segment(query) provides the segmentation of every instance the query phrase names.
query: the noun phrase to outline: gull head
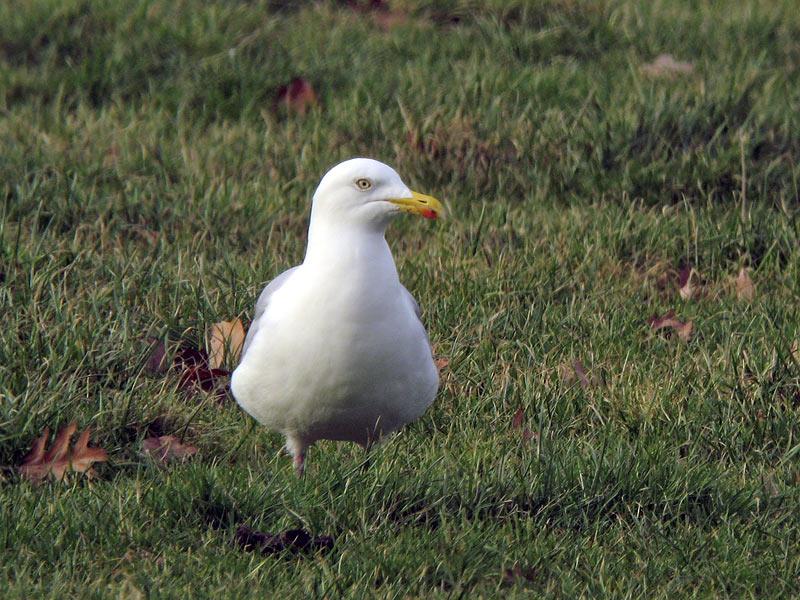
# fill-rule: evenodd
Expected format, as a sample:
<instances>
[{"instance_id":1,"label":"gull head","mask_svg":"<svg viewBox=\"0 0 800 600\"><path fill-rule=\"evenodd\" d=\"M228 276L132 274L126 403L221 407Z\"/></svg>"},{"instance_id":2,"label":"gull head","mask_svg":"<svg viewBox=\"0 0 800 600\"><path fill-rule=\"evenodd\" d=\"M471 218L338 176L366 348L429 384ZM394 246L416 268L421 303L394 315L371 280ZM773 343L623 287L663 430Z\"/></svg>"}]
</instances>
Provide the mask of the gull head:
<instances>
[{"instance_id":1,"label":"gull head","mask_svg":"<svg viewBox=\"0 0 800 600\"><path fill-rule=\"evenodd\" d=\"M385 164L375 160L366 158L355 158L343 162L330 169L323 177L313 197L312 217L315 219L334 220L341 223L381 228L385 227L393 216L402 213L412 213L431 219L443 216L444 210L440 202L433 197L413 191L405 184L395 170Z\"/></svg>"}]
</instances>

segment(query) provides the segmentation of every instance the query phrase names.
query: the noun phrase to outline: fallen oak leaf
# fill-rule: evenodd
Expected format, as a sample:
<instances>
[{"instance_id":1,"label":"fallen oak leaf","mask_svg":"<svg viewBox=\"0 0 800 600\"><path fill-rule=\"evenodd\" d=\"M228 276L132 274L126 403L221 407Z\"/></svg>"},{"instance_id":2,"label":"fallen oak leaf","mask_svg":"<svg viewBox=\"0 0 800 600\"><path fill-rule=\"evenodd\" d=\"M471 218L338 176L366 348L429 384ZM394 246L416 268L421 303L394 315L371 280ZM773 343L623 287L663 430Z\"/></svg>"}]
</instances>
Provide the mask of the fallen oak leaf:
<instances>
[{"instance_id":1,"label":"fallen oak leaf","mask_svg":"<svg viewBox=\"0 0 800 600\"><path fill-rule=\"evenodd\" d=\"M178 349L174 356L172 365L174 369L180 370L198 366L205 367L208 365L208 355L204 350L187 343L183 343Z\"/></svg>"},{"instance_id":2,"label":"fallen oak leaf","mask_svg":"<svg viewBox=\"0 0 800 600\"><path fill-rule=\"evenodd\" d=\"M142 447L144 453L162 463L168 462L172 460L184 460L196 454L198 449L191 445L182 443L176 436L169 435L147 438L142 441Z\"/></svg>"},{"instance_id":3,"label":"fallen oak leaf","mask_svg":"<svg viewBox=\"0 0 800 600\"><path fill-rule=\"evenodd\" d=\"M737 298L742 301L751 302L754 300L755 294L755 287L749 275L749 269L741 268L739 273L735 281L736 293Z\"/></svg>"},{"instance_id":4,"label":"fallen oak leaf","mask_svg":"<svg viewBox=\"0 0 800 600\"><path fill-rule=\"evenodd\" d=\"M529 429L525 424L525 414L524 410L521 406L514 414L511 425L512 429L517 430L521 430L522 434L521 436L524 443L528 442L532 439L536 437L536 434Z\"/></svg>"},{"instance_id":5,"label":"fallen oak leaf","mask_svg":"<svg viewBox=\"0 0 800 600\"><path fill-rule=\"evenodd\" d=\"M156 246L158 242L159 238L158 232L150 230L142 226L134 227L133 231L143 240L152 247Z\"/></svg>"},{"instance_id":6,"label":"fallen oak leaf","mask_svg":"<svg viewBox=\"0 0 800 600\"><path fill-rule=\"evenodd\" d=\"M301 115L305 115L311 108L319 103L316 93L310 83L305 79L301 77L295 77L288 83L278 89L276 97L276 103L277 107L284 106L288 111Z\"/></svg>"},{"instance_id":7,"label":"fallen oak leaf","mask_svg":"<svg viewBox=\"0 0 800 600\"><path fill-rule=\"evenodd\" d=\"M582 387L586 388L590 386L591 383L586 373L585 367L583 365L579 360L573 361L573 368L575 372Z\"/></svg>"},{"instance_id":8,"label":"fallen oak leaf","mask_svg":"<svg viewBox=\"0 0 800 600\"><path fill-rule=\"evenodd\" d=\"M683 322L675 318L674 310L670 310L664 315L660 317L655 315L646 320L654 331L665 329L672 329L683 341L687 342L691 339L693 332L693 321Z\"/></svg>"},{"instance_id":9,"label":"fallen oak leaf","mask_svg":"<svg viewBox=\"0 0 800 600\"><path fill-rule=\"evenodd\" d=\"M224 369L212 368L209 364L209 356L204 349L198 348L187 342L181 342L175 351L169 369L167 365L167 348L165 342L154 338L150 338L151 344L149 353L145 365L145 370L154 375L163 374L171 370L179 375L178 384L179 388L188 392L200 390L207 392L215 391L218 398L224 398L227 393L227 386L220 385L220 380L229 376L230 372ZM236 322L231 322L232 336L236 336ZM243 339L244 333L240 321L237 327L241 329ZM241 345L232 340L236 347L240 349ZM215 325L212 329L212 338L216 336L214 330ZM221 358L215 358L215 360L224 360L224 353ZM214 346L219 342L213 341Z\"/></svg>"},{"instance_id":10,"label":"fallen oak leaf","mask_svg":"<svg viewBox=\"0 0 800 600\"><path fill-rule=\"evenodd\" d=\"M194 366L186 369L182 372L179 381L179 387L184 390L189 391L201 390L205 392L215 392L215 395L221 398L225 396L227 384L224 386L220 385L220 380L226 378L230 375L229 371L222 369L214 369L201 366Z\"/></svg>"},{"instance_id":11,"label":"fallen oak leaf","mask_svg":"<svg viewBox=\"0 0 800 600\"><path fill-rule=\"evenodd\" d=\"M531 582L535 581L537 571L533 568L523 568L516 562L513 567L509 569L505 569L502 580L502 583L507 586L512 585L520 581L524 581Z\"/></svg>"},{"instance_id":12,"label":"fallen oak leaf","mask_svg":"<svg viewBox=\"0 0 800 600\"><path fill-rule=\"evenodd\" d=\"M98 448L88 448L90 429L84 430L70 452L69 443L77 428L77 424L73 421L58 432L49 451L45 452L46 445L50 432L49 428L45 428L44 434L35 440L30 452L24 457L19 469L21 476L38 483L51 474L56 480L61 480L69 469L91 475L90 466L95 462L106 462L108 457L105 450Z\"/></svg>"},{"instance_id":13,"label":"fallen oak leaf","mask_svg":"<svg viewBox=\"0 0 800 600\"><path fill-rule=\"evenodd\" d=\"M81 434L75 443L70 458L70 466L73 471L90 474L90 469L93 463L98 462L105 462L108 458L107 452L103 449L99 448L91 448L88 446L90 434L90 429L86 428Z\"/></svg>"},{"instance_id":14,"label":"fallen oak leaf","mask_svg":"<svg viewBox=\"0 0 800 600\"><path fill-rule=\"evenodd\" d=\"M68 466L67 459L70 439L77 429L77 424L73 421L58 432L49 451L44 452L49 434L49 428L45 428L44 434L36 440L30 453L24 457L20 470L22 475L33 481L38 481L46 478L48 474L52 474L58 480L62 479Z\"/></svg>"},{"instance_id":15,"label":"fallen oak leaf","mask_svg":"<svg viewBox=\"0 0 800 600\"><path fill-rule=\"evenodd\" d=\"M695 297L698 293L698 289L693 282L697 275L695 269L688 265L684 265L679 272L678 288L680 297L684 300L689 300Z\"/></svg>"},{"instance_id":16,"label":"fallen oak leaf","mask_svg":"<svg viewBox=\"0 0 800 600\"><path fill-rule=\"evenodd\" d=\"M333 548L334 540L331 536L313 536L303 529L291 529L278 534L270 534L257 531L245 525L237 527L234 537L235 544L245 551L257 551L264 555L327 552Z\"/></svg>"},{"instance_id":17,"label":"fallen oak leaf","mask_svg":"<svg viewBox=\"0 0 800 600\"><path fill-rule=\"evenodd\" d=\"M209 328L208 343L209 348L208 363L209 367L213 369L219 369L226 361L232 364L236 363L241 353L245 338L245 333L241 320L238 318L232 321L222 321L214 324Z\"/></svg>"},{"instance_id":18,"label":"fallen oak leaf","mask_svg":"<svg viewBox=\"0 0 800 600\"><path fill-rule=\"evenodd\" d=\"M49 427L46 427L43 434L35 440L28 454L24 457L19 469L22 476L34 481L43 479L50 471L50 461L45 461L45 450L50 433Z\"/></svg>"},{"instance_id":19,"label":"fallen oak leaf","mask_svg":"<svg viewBox=\"0 0 800 600\"><path fill-rule=\"evenodd\" d=\"M570 384L577 379L581 387L585 388L589 387L595 383L594 378L588 376L586 369L582 362L578 360L576 360L571 363L563 363L559 365L558 370L562 381L566 384Z\"/></svg>"},{"instance_id":20,"label":"fallen oak leaf","mask_svg":"<svg viewBox=\"0 0 800 600\"><path fill-rule=\"evenodd\" d=\"M230 372L223 369L210 368L208 362L208 354L203 350L185 343L177 351L173 360L172 368L179 373L178 387L188 392L200 390L207 392L214 391L217 398L223 398L226 394L227 386L220 385L220 380L229 376Z\"/></svg>"},{"instance_id":21,"label":"fallen oak leaf","mask_svg":"<svg viewBox=\"0 0 800 600\"><path fill-rule=\"evenodd\" d=\"M524 409L520 407L514 414L511 425L513 429L519 429L523 427L524 421L525 416Z\"/></svg>"},{"instance_id":22,"label":"fallen oak leaf","mask_svg":"<svg viewBox=\"0 0 800 600\"><path fill-rule=\"evenodd\" d=\"M145 370L153 375L162 374L167 370L166 349L164 341L159 339L150 338L151 343L145 365Z\"/></svg>"}]
</instances>

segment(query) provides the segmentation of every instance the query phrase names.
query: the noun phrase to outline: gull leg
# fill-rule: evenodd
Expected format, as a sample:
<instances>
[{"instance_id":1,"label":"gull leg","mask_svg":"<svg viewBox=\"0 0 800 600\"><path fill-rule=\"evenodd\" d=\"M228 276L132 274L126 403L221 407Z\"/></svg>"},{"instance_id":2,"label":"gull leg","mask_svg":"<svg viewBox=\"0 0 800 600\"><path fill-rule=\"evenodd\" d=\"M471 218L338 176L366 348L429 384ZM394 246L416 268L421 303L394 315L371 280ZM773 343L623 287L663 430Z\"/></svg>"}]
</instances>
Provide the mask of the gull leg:
<instances>
[{"instance_id":1,"label":"gull leg","mask_svg":"<svg viewBox=\"0 0 800 600\"><path fill-rule=\"evenodd\" d=\"M293 462L297 476L302 477L304 473L305 461L305 449L296 453L293 457Z\"/></svg>"},{"instance_id":2,"label":"gull leg","mask_svg":"<svg viewBox=\"0 0 800 600\"><path fill-rule=\"evenodd\" d=\"M293 458L293 464L298 477L302 476L304 472L307 445L300 439L293 435L287 434L286 437L286 449Z\"/></svg>"}]
</instances>

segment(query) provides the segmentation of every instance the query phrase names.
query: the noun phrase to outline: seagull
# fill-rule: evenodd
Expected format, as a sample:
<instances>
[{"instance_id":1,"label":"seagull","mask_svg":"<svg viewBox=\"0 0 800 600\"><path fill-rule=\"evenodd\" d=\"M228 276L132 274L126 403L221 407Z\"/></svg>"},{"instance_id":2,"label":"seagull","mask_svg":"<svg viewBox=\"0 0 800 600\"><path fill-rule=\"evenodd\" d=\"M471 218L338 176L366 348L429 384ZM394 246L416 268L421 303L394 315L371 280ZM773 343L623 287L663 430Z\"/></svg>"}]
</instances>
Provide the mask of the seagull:
<instances>
[{"instance_id":1,"label":"seagull","mask_svg":"<svg viewBox=\"0 0 800 600\"><path fill-rule=\"evenodd\" d=\"M352 441L366 448L421 416L432 403L439 387L439 376L417 302L401 283L384 233L390 221L403 212L433 219L444 215L443 206L436 198L410 190L392 167L369 158L355 158L338 164L324 175L313 197L304 262L280 274L265 287L256 303L255 314L244 343L240 362L232 375L231 390L238 404L259 423L283 435L298 476L303 474L307 449L319 440Z\"/></svg>"}]
</instances>

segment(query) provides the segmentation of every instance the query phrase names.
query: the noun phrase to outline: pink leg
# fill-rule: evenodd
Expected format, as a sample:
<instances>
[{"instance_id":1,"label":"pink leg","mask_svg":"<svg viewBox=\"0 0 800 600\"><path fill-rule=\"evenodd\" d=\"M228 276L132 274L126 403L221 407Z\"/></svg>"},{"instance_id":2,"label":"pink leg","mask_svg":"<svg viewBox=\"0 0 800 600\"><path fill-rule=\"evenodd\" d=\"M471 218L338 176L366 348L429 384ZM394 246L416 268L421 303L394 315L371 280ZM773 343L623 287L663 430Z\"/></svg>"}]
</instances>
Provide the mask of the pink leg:
<instances>
[{"instance_id":1,"label":"pink leg","mask_svg":"<svg viewBox=\"0 0 800 600\"><path fill-rule=\"evenodd\" d=\"M293 458L293 463L298 477L303 476L305 462L307 445L302 439L290 434L286 434L286 449Z\"/></svg>"},{"instance_id":2,"label":"pink leg","mask_svg":"<svg viewBox=\"0 0 800 600\"><path fill-rule=\"evenodd\" d=\"M293 457L293 462L297 476L302 477L304 473L305 457L305 449L296 453Z\"/></svg>"}]
</instances>

